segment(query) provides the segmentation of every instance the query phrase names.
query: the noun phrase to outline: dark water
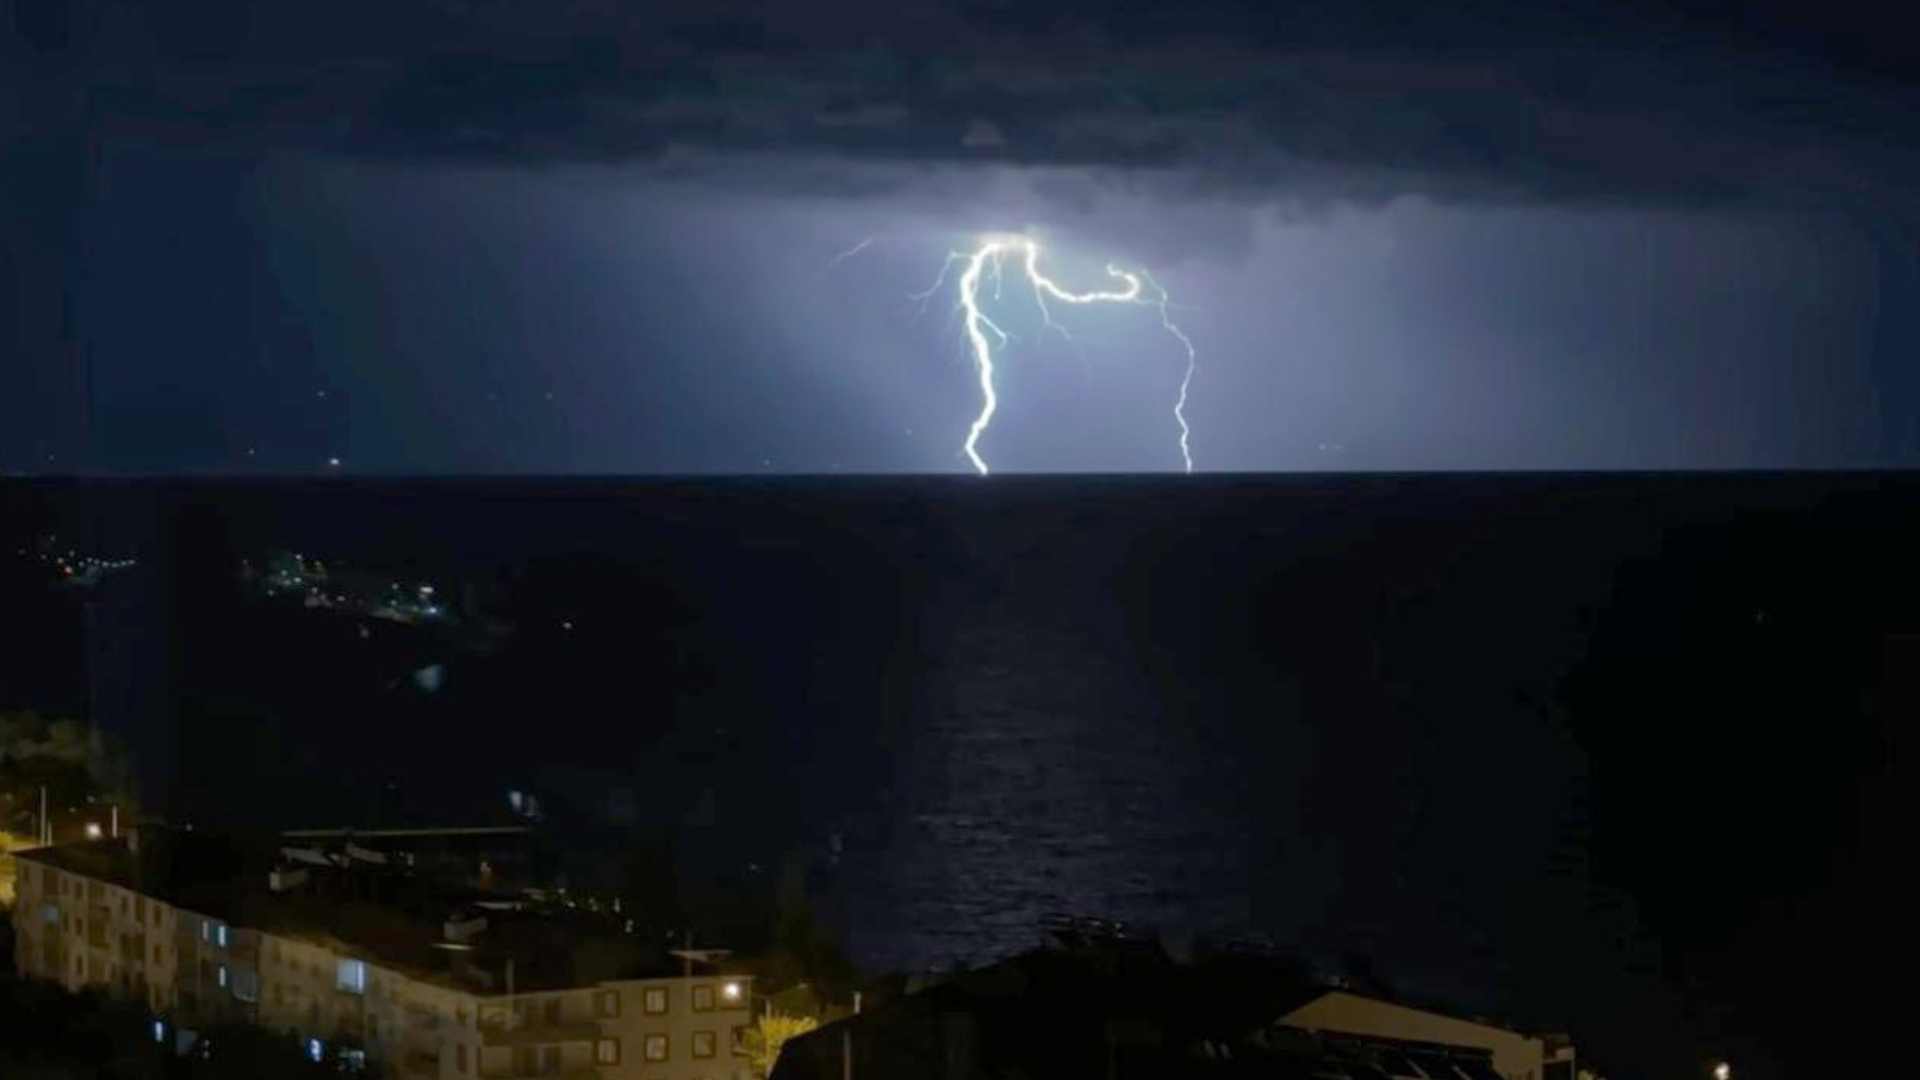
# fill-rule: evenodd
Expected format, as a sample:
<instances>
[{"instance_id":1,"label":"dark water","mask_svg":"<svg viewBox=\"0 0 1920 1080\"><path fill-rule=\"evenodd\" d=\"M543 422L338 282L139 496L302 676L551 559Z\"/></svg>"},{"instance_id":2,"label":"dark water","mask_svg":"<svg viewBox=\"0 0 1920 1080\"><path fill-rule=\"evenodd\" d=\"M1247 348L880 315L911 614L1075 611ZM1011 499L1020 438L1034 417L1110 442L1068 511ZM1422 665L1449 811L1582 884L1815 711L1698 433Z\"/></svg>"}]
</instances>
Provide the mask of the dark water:
<instances>
[{"instance_id":1,"label":"dark water","mask_svg":"<svg viewBox=\"0 0 1920 1080\"><path fill-rule=\"evenodd\" d=\"M1032 943L1039 913L1085 911L1155 924L1176 940L1207 930L1255 931L1391 966L1406 987L1603 1029L1684 1026L1676 985L1741 978L1740 955L1787 903L1842 904L1865 867L1860 807L1884 734L1863 702L1884 685L1888 636L1914 630L1920 480L1901 476L1532 476L1133 479L299 482L15 486L5 491L9 527L56 528L147 559L96 616L125 629L117 686L132 688L121 715L180 813L293 822L536 782L580 793L630 783L643 816L682 824L716 863L773 863L801 847L831 863L823 888L858 958L873 967L922 968L997 956ZM520 627L502 654L450 658L447 690L431 696L386 689L436 647L404 642L371 658L325 633L236 613L227 594L232 559L273 546L493 590ZM44 656L8 669L7 697L87 697ZM233 700L281 702L269 723Z\"/></svg>"}]
</instances>

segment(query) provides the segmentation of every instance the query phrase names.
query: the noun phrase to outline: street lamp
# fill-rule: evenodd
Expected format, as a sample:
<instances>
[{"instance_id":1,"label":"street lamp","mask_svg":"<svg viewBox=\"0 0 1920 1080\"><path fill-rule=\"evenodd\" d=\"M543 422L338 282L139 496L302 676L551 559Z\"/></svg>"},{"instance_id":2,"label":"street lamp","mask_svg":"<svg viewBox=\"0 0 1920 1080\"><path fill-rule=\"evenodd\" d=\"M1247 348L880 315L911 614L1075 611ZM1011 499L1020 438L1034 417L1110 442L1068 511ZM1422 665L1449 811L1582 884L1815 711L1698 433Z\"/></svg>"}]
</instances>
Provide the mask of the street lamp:
<instances>
[{"instance_id":1,"label":"street lamp","mask_svg":"<svg viewBox=\"0 0 1920 1080\"><path fill-rule=\"evenodd\" d=\"M88 840L97 840L103 837L103 830L99 823L95 822L88 822L85 826L85 834Z\"/></svg>"},{"instance_id":2,"label":"street lamp","mask_svg":"<svg viewBox=\"0 0 1920 1080\"><path fill-rule=\"evenodd\" d=\"M1713 1067L1712 1072L1713 1080L1731 1080L1732 1073L1732 1069L1729 1063L1723 1061L1718 1063Z\"/></svg>"}]
</instances>

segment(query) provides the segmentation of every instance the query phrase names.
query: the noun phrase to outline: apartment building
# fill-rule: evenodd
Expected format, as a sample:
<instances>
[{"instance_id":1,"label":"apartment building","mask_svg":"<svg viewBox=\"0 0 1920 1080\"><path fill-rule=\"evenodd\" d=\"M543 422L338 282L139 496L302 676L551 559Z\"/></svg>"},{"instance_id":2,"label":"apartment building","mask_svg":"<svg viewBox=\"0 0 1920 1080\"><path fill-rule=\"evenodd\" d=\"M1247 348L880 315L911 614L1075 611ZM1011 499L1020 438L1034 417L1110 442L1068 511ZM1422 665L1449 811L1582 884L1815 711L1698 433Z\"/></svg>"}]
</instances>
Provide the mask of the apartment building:
<instances>
[{"instance_id":1,"label":"apartment building","mask_svg":"<svg viewBox=\"0 0 1920 1080\"><path fill-rule=\"evenodd\" d=\"M751 1016L752 983L743 974L646 971L625 960L620 949L533 914L495 922L469 914L429 928L389 912L300 893L309 876L281 871L250 876L239 862L188 851L192 844L170 843L162 854L133 838L19 851L19 897L14 914L19 974L145 1002L156 1016L156 1037L189 1045L196 1032L217 1022L250 1022L297 1037L316 1059L383 1062L396 1077L483 1080L558 1077L568 1080L745 1080L750 1073L736 1049Z\"/></svg>"}]
</instances>

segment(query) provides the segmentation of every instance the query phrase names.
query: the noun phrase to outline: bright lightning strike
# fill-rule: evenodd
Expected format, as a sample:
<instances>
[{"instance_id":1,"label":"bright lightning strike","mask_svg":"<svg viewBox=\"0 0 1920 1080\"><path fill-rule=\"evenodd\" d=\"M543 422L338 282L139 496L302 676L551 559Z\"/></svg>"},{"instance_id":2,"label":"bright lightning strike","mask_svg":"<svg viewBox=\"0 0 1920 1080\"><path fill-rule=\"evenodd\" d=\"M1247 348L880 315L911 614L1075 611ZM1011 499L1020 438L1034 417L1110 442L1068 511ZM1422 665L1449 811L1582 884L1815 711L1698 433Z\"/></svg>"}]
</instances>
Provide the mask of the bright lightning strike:
<instances>
[{"instance_id":1,"label":"bright lightning strike","mask_svg":"<svg viewBox=\"0 0 1920 1080\"><path fill-rule=\"evenodd\" d=\"M1039 269L1040 245L1028 236L987 236L972 253L950 252L933 286L911 297L923 303L939 289L956 263L964 266L958 281L959 306L965 315L965 331L972 352L982 398L982 408L969 427L963 450L978 474L989 475L989 467L978 451L978 444L998 408L993 350L988 331L1004 346L1010 336L981 309L980 287L983 276L992 275L995 300L999 300L1004 257L1018 255L1045 325L1072 341L1064 327L1054 321L1047 299L1070 305L1118 304L1154 306L1164 329L1183 345L1187 361L1173 413L1180 432L1179 445L1186 473L1191 473L1190 429L1185 414L1190 385L1197 366L1197 353L1190 338L1170 319L1168 292L1144 272L1134 273L1109 264L1105 270L1116 284L1112 289L1077 292L1067 289Z\"/></svg>"},{"instance_id":2,"label":"bright lightning strike","mask_svg":"<svg viewBox=\"0 0 1920 1080\"><path fill-rule=\"evenodd\" d=\"M1186 363L1173 413L1180 430L1179 443L1186 473L1191 474L1193 467L1190 446L1190 429L1185 414L1191 382L1197 369L1197 352L1190 338L1171 320L1168 309L1170 297L1166 290L1155 280L1142 272L1147 281L1159 295L1156 305L1163 328L1181 343L1186 353Z\"/></svg>"}]
</instances>

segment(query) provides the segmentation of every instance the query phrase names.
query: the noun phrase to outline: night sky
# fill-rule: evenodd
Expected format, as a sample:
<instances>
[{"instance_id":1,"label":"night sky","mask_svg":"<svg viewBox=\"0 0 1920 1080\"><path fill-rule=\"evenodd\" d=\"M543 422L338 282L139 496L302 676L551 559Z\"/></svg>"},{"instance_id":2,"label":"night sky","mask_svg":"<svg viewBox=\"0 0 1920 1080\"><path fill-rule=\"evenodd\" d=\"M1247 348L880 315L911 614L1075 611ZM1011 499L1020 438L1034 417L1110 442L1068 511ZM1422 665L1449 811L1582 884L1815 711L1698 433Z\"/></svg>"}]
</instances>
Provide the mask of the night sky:
<instances>
[{"instance_id":1,"label":"night sky","mask_svg":"<svg viewBox=\"0 0 1920 1080\"><path fill-rule=\"evenodd\" d=\"M1234 4L971 4L919 0L869 5L350 3L268 14L231 1L165 14L126 4L19 5L4 36L7 338L15 347L0 380L0 469L57 472L360 472L953 472L980 398L948 288L923 306L909 299L981 233L1023 229L1045 242L1050 270L1074 287L1096 286L1110 260L1155 274L1201 354L1188 412L1199 470L1728 468L1905 465L1920 460L1920 405L1909 355L1920 338L1912 95L1898 38L1847 10L1586 5L1345 5L1334 15ZM994 310L1014 339L1000 356L1001 411L981 447L999 471L1151 471L1180 467L1172 409L1183 359L1147 308L1073 311L1055 336L1016 287Z\"/></svg>"}]
</instances>

